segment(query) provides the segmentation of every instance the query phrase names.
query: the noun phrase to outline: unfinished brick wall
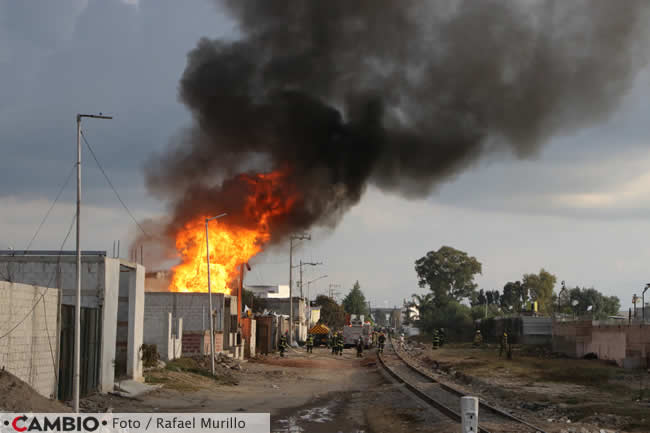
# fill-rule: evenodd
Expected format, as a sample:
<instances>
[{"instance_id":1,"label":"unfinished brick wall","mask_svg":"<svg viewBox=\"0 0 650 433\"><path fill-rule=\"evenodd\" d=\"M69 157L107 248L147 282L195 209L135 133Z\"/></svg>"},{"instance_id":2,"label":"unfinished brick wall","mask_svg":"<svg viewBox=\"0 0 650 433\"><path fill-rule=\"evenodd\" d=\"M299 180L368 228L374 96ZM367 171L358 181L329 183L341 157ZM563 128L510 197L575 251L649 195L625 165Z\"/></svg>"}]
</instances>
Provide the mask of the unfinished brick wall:
<instances>
[{"instance_id":1,"label":"unfinished brick wall","mask_svg":"<svg viewBox=\"0 0 650 433\"><path fill-rule=\"evenodd\" d=\"M4 335L25 318L10 334L0 340L0 365L19 378L26 382L40 394L49 398L56 396L56 363L58 356L57 322L58 316L59 290L54 288L46 289L42 287L16 283L0 282L0 335Z\"/></svg>"}]
</instances>

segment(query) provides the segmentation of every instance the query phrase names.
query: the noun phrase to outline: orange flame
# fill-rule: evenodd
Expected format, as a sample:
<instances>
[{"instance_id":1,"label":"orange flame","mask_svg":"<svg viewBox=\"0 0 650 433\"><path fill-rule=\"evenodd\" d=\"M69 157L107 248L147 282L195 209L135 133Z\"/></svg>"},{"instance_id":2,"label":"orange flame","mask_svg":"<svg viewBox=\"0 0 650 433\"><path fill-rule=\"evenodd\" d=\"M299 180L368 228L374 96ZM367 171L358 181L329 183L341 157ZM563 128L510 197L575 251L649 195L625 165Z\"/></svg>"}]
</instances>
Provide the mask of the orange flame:
<instances>
[{"instance_id":1,"label":"orange flame","mask_svg":"<svg viewBox=\"0 0 650 433\"><path fill-rule=\"evenodd\" d=\"M240 215L230 215L208 223L211 288L214 293L230 293L230 286L239 276L238 267L262 251L271 238L271 234L269 226L272 219L287 214L296 201L296 197L288 193L285 172L277 172L253 175L240 175L238 179L246 184L249 192ZM181 258L181 264L174 267L170 290L181 292L208 292L205 228L205 219L210 216L199 215L176 234L176 247ZM228 220L246 221L245 225L236 225Z\"/></svg>"}]
</instances>

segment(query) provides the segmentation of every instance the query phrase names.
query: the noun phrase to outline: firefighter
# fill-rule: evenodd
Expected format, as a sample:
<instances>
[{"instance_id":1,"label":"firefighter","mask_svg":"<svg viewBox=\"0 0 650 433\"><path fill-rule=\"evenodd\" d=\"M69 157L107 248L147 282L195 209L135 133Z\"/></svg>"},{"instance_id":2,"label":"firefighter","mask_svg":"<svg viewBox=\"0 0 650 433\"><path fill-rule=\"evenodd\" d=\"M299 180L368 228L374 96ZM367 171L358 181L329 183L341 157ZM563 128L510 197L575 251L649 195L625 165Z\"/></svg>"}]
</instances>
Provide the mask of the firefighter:
<instances>
[{"instance_id":1,"label":"firefighter","mask_svg":"<svg viewBox=\"0 0 650 433\"><path fill-rule=\"evenodd\" d=\"M503 333L501 338L501 342L499 354L500 358L504 352L507 356L509 353L508 332L506 328Z\"/></svg>"},{"instance_id":2,"label":"firefighter","mask_svg":"<svg viewBox=\"0 0 650 433\"><path fill-rule=\"evenodd\" d=\"M386 338L386 337L383 332L379 334L378 341L378 351L379 353L383 353L384 346Z\"/></svg>"},{"instance_id":3,"label":"firefighter","mask_svg":"<svg viewBox=\"0 0 650 433\"><path fill-rule=\"evenodd\" d=\"M332 333L330 338L328 342L331 347L332 352L330 353L333 355L335 355L337 350L337 335L336 333Z\"/></svg>"},{"instance_id":4,"label":"firefighter","mask_svg":"<svg viewBox=\"0 0 650 433\"><path fill-rule=\"evenodd\" d=\"M446 341L446 333L445 328L440 328L439 333L439 343L440 347L442 347Z\"/></svg>"},{"instance_id":5,"label":"firefighter","mask_svg":"<svg viewBox=\"0 0 650 433\"><path fill-rule=\"evenodd\" d=\"M339 333L338 342L338 355L341 356L343 355L344 345L344 337L342 332Z\"/></svg>"},{"instance_id":6,"label":"firefighter","mask_svg":"<svg viewBox=\"0 0 650 433\"><path fill-rule=\"evenodd\" d=\"M285 333L280 339L279 345L280 355L282 357L284 357L284 354L288 346L287 339L287 334Z\"/></svg>"},{"instance_id":7,"label":"firefighter","mask_svg":"<svg viewBox=\"0 0 650 433\"><path fill-rule=\"evenodd\" d=\"M433 332L433 349L436 350L440 347L440 336L439 331L436 327Z\"/></svg>"},{"instance_id":8,"label":"firefighter","mask_svg":"<svg viewBox=\"0 0 650 433\"><path fill-rule=\"evenodd\" d=\"M364 342L362 337L359 337L359 338L356 345L357 352L357 356L358 358L363 357L363 352Z\"/></svg>"},{"instance_id":9,"label":"firefighter","mask_svg":"<svg viewBox=\"0 0 650 433\"><path fill-rule=\"evenodd\" d=\"M313 353L313 351L314 339L312 334L309 334L307 338L306 344L307 352L309 353Z\"/></svg>"},{"instance_id":10,"label":"firefighter","mask_svg":"<svg viewBox=\"0 0 650 433\"><path fill-rule=\"evenodd\" d=\"M478 347L482 345L482 335L480 329L477 329L475 334L474 339L473 345L476 347Z\"/></svg>"}]
</instances>

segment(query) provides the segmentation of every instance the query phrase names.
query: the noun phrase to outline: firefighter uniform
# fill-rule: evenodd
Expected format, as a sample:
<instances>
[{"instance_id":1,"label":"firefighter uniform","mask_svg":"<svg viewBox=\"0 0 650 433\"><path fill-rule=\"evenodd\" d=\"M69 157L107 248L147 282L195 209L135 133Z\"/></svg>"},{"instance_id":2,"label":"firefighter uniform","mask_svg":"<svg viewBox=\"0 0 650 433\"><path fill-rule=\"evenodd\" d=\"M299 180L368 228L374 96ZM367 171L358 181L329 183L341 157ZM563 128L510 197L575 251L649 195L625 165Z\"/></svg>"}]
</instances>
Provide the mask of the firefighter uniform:
<instances>
[{"instance_id":1,"label":"firefighter uniform","mask_svg":"<svg viewBox=\"0 0 650 433\"><path fill-rule=\"evenodd\" d=\"M307 352L309 353L313 353L314 338L313 337L310 333L307 338L306 344Z\"/></svg>"},{"instance_id":2,"label":"firefighter uniform","mask_svg":"<svg viewBox=\"0 0 650 433\"><path fill-rule=\"evenodd\" d=\"M439 333L439 343L440 347L442 347L446 341L446 333L445 328L440 328Z\"/></svg>"},{"instance_id":3,"label":"firefighter uniform","mask_svg":"<svg viewBox=\"0 0 650 433\"><path fill-rule=\"evenodd\" d=\"M341 356L342 356L344 348L344 337L342 333L339 333L338 340L338 355Z\"/></svg>"},{"instance_id":4,"label":"firefighter uniform","mask_svg":"<svg viewBox=\"0 0 650 433\"><path fill-rule=\"evenodd\" d=\"M357 342L357 357L363 357L362 352L363 354L363 348L364 344L362 336L361 338L360 336Z\"/></svg>"},{"instance_id":5,"label":"firefighter uniform","mask_svg":"<svg viewBox=\"0 0 650 433\"><path fill-rule=\"evenodd\" d=\"M473 343L475 347L481 346L482 344L482 335L480 330L476 330L475 336L474 337L474 341Z\"/></svg>"},{"instance_id":6,"label":"firefighter uniform","mask_svg":"<svg viewBox=\"0 0 650 433\"><path fill-rule=\"evenodd\" d=\"M283 335L280 339L279 345L280 355L282 357L284 357L284 354L288 346L287 339L286 335Z\"/></svg>"},{"instance_id":7,"label":"firefighter uniform","mask_svg":"<svg viewBox=\"0 0 650 433\"><path fill-rule=\"evenodd\" d=\"M381 333L378 338L378 353L383 353L384 346L386 338L384 334L382 333Z\"/></svg>"},{"instance_id":8,"label":"firefighter uniform","mask_svg":"<svg viewBox=\"0 0 650 433\"><path fill-rule=\"evenodd\" d=\"M501 357L502 353L505 353L507 356L509 352L508 333L505 329L502 335L500 349L499 353L499 357Z\"/></svg>"},{"instance_id":9,"label":"firefighter uniform","mask_svg":"<svg viewBox=\"0 0 650 433\"><path fill-rule=\"evenodd\" d=\"M440 347L440 336L439 331L436 327L433 332L433 349L436 350Z\"/></svg>"}]
</instances>

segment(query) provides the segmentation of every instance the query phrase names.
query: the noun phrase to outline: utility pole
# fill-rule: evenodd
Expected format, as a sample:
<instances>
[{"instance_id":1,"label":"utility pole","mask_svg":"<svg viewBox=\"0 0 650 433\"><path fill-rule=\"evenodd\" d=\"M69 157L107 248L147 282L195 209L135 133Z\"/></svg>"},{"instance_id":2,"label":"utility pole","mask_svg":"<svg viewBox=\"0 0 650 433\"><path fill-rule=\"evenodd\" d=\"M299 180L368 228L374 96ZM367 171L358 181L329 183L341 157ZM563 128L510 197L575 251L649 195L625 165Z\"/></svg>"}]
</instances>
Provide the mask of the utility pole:
<instances>
[{"instance_id":1,"label":"utility pole","mask_svg":"<svg viewBox=\"0 0 650 433\"><path fill-rule=\"evenodd\" d=\"M329 286L328 295L330 299L334 300L336 294L337 296L338 294L338 292L334 291L333 288L339 288L342 286L339 284L329 284Z\"/></svg>"},{"instance_id":2,"label":"utility pole","mask_svg":"<svg viewBox=\"0 0 650 433\"><path fill-rule=\"evenodd\" d=\"M293 342L293 300L292 271L293 267L292 263L293 249L293 240L311 240L311 235L305 234L301 235L294 235L290 236L290 256L289 271L290 269L289 278L289 290L290 288L289 298L290 308L289 306L290 313L289 336L289 344L291 345Z\"/></svg>"},{"instance_id":3,"label":"utility pole","mask_svg":"<svg viewBox=\"0 0 650 433\"><path fill-rule=\"evenodd\" d=\"M81 303L81 261L80 238L81 193L81 118L113 119L109 116L100 115L82 114L76 114L77 130L77 191L76 214L76 286L75 309L75 333L74 356L73 385L73 392L74 412L79 414L80 378L80 325Z\"/></svg>"},{"instance_id":4,"label":"utility pole","mask_svg":"<svg viewBox=\"0 0 650 433\"><path fill-rule=\"evenodd\" d=\"M212 220L218 219L227 215L228 214L224 213L214 217L205 219L206 250L207 272L208 285L209 303L210 336L211 367L211 373L213 377L215 374L215 365L214 330L213 309L212 294L211 290L210 267L210 261L209 236L208 223Z\"/></svg>"}]
</instances>

